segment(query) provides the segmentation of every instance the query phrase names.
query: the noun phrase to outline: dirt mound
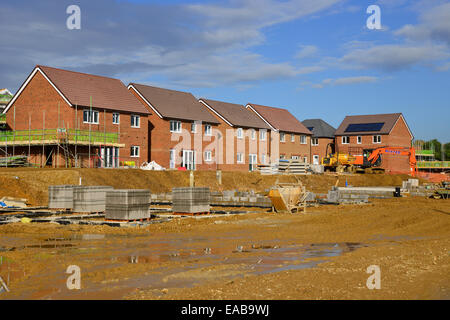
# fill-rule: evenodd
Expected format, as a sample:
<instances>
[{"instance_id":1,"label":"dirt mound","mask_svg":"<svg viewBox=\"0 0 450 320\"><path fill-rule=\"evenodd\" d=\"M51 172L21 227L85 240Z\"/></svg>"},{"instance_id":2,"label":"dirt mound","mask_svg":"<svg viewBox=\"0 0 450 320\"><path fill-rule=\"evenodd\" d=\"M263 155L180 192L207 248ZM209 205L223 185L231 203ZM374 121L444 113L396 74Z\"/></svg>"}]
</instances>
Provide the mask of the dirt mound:
<instances>
[{"instance_id":1,"label":"dirt mound","mask_svg":"<svg viewBox=\"0 0 450 320\"><path fill-rule=\"evenodd\" d=\"M170 192L172 188L177 187L189 186L189 172L173 171L147 171L136 169L66 169L2 168L0 172L0 196L7 196L27 198L32 205L46 205L48 200L48 186L53 185L74 184L78 185L80 176L84 185L107 185L115 188L150 189L152 193L159 193ZM222 172L222 185L218 183L215 171L195 172L195 186L208 186L215 191L231 190L248 191L252 190L262 193L266 192L276 183L277 179L281 182L296 182L297 178L306 186L307 190L319 193L325 193L339 180L338 185L343 187L347 183L354 186L401 186L402 182L410 177L406 175L351 175L347 176L325 175L291 176L265 176L258 173L240 172Z\"/></svg>"}]
</instances>

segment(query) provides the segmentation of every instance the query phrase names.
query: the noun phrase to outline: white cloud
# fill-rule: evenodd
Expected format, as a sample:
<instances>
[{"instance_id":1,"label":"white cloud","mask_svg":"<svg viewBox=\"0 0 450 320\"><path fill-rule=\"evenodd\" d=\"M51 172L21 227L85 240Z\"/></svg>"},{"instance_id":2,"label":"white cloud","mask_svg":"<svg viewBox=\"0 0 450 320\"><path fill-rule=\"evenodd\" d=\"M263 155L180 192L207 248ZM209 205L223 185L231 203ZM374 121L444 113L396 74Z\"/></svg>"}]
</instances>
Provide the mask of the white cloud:
<instances>
[{"instance_id":1,"label":"white cloud","mask_svg":"<svg viewBox=\"0 0 450 320\"><path fill-rule=\"evenodd\" d=\"M419 17L420 23L417 25L413 25L409 24L394 32L396 35L403 36L409 39L423 41L421 40L442 41L450 45L450 3L444 3L446 4L439 5L427 10Z\"/></svg>"},{"instance_id":2,"label":"white cloud","mask_svg":"<svg viewBox=\"0 0 450 320\"><path fill-rule=\"evenodd\" d=\"M304 86L310 85L311 87L312 88L319 89L323 88L327 86L333 86L348 85L355 84L368 83L372 83L378 81L378 78L373 76L356 76L352 77L343 77L334 79L332 78L328 78L323 80L319 83L302 82L301 85Z\"/></svg>"},{"instance_id":3,"label":"white cloud","mask_svg":"<svg viewBox=\"0 0 450 320\"><path fill-rule=\"evenodd\" d=\"M318 49L316 46L312 45L302 45L301 44L300 49L296 54L295 57L298 59L302 59L314 56L318 51Z\"/></svg>"}]
</instances>

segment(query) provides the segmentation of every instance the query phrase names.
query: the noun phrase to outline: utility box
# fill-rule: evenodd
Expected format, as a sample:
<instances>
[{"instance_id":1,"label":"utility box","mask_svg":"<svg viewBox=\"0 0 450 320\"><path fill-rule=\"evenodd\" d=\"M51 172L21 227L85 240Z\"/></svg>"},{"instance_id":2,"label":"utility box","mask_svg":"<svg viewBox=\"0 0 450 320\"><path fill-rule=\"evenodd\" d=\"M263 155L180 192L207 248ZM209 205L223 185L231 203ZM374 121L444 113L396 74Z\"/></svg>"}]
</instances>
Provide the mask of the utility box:
<instances>
[{"instance_id":1,"label":"utility box","mask_svg":"<svg viewBox=\"0 0 450 320\"><path fill-rule=\"evenodd\" d=\"M75 186L73 190L73 212L84 213L105 212L106 206L106 192L114 189L113 187L107 186Z\"/></svg>"},{"instance_id":2,"label":"utility box","mask_svg":"<svg viewBox=\"0 0 450 320\"><path fill-rule=\"evenodd\" d=\"M149 210L150 204L150 190L117 189L116 190L111 190L106 192L106 205L105 218L108 220L138 220L151 218Z\"/></svg>"},{"instance_id":3,"label":"utility box","mask_svg":"<svg viewBox=\"0 0 450 320\"><path fill-rule=\"evenodd\" d=\"M174 213L189 213L193 214L198 213L209 213L210 209L210 189L207 187L183 187L179 188L172 188L172 204Z\"/></svg>"}]
</instances>

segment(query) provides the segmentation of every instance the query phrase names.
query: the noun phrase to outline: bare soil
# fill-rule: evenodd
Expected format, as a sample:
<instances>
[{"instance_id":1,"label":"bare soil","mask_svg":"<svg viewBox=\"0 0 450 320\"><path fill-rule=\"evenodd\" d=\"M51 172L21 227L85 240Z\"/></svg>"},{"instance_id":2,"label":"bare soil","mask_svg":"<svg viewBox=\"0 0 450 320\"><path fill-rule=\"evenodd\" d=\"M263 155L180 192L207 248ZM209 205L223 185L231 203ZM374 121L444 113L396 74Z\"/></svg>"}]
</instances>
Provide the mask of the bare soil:
<instances>
[{"instance_id":1,"label":"bare soil","mask_svg":"<svg viewBox=\"0 0 450 320\"><path fill-rule=\"evenodd\" d=\"M0 299L255 299L450 299L450 209L448 201L419 198L374 200L368 205L323 206L309 209L306 214L273 214L265 212L193 218L178 218L166 223L154 224L144 228L114 228L103 226L64 226L53 224L26 224L20 223L0 226L0 275L6 282L9 274L9 293L0 293ZM65 273L68 265L78 265L81 270L81 290L68 290L65 284L69 275ZM365 284L369 276L366 271L370 265L379 265L381 272L381 290L369 290ZM33 181L31 173L14 171L20 177L18 183L28 180ZM90 177L91 172L81 170L84 179L92 183L102 182L96 177ZM67 170L67 180L77 179L77 171ZM203 178L213 185L215 178L212 174ZM336 177L322 177L334 185ZM116 179L105 175L108 183ZM138 181L150 181L149 177ZM262 177L254 176L255 182ZM384 180L378 184L386 185ZM350 180L356 185L357 180Z\"/></svg>"}]
</instances>

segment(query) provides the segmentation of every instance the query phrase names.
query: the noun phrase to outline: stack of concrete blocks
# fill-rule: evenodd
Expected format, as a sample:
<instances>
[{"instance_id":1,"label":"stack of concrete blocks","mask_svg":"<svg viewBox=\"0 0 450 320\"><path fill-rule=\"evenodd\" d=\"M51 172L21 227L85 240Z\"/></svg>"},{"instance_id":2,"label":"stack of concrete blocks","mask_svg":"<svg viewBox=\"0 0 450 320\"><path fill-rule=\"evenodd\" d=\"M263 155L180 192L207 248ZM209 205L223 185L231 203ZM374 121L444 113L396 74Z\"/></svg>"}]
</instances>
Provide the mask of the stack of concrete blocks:
<instances>
[{"instance_id":1,"label":"stack of concrete blocks","mask_svg":"<svg viewBox=\"0 0 450 320\"><path fill-rule=\"evenodd\" d=\"M172 209L174 213L189 213L193 214L198 213L208 213L210 210L210 189L207 187L183 187L179 188L172 188Z\"/></svg>"},{"instance_id":2,"label":"stack of concrete blocks","mask_svg":"<svg viewBox=\"0 0 450 320\"><path fill-rule=\"evenodd\" d=\"M113 187L107 186L76 186L73 191L73 211L81 213L105 212L106 208L106 192L114 189Z\"/></svg>"},{"instance_id":3,"label":"stack of concrete blocks","mask_svg":"<svg viewBox=\"0 0 450 320\"><path fill-rule=\"evenodd\" d=\"M340 194L362 195L366 195L370 197L371 198L379 198L381 199L386 198L390 198L394 197L395 187L339 187Z\"/></svg>"},{"instance_id":4,"label":"stack of concrete blocks","mask_svg":"<svg viewBox=\"0 0 450 320\"><path fill-rule=\"evenodd\" d=\"M402 189L407 190L417 190L419 187L419 180L417 179L408 179L408 181L403 181L402 188Z\"/></svg>"},{"instance_id":5,"label":"stack of concrete blocks","mask_svg":"<svg viewBox=\"0 0 450 320\"><path fill-rule=\"evenodd\" d=\"M48 186L48 205L49 209L73 209L74 197L74 185L59 185L55 186Z\"/></svg>"},{"instance_id":6,"label":"stack of concrete blocks","mask_svg":"<svg viewBox=\"0 0 450 320\"><path fill-rule=\"evenodd\" d=\"M324 172L324 166L322 165L315 164L311 164L310 167L310 169L313 173L318 174L323 174Z\"/></svg>"},{"instance_id":7,"label":"stack of concrete blocks","mask_svg":"<svg viewBox=\"0 0 450 320\"><path fill-rule=\"evenodd\" d=\"M108 190L106 193L106 201L105 218L109 220L138 220L151 218L149 209L150 205L150 190L144 190L116 189L118 190Z\"/></svg>"},{"instance_id":8,"label":"stack of concrete blocks","mask_svg":"<svg viewBox=\"0 0 450 320\"><path fill-rule=\"evenodd\" d=\"M347 192L342 192L342 188L338 188L334 187L328 193L327 198L327 202L332 203L355 204L368 203L369 196L366 194L351 193Z\"/></svg>"}]
</instances>

